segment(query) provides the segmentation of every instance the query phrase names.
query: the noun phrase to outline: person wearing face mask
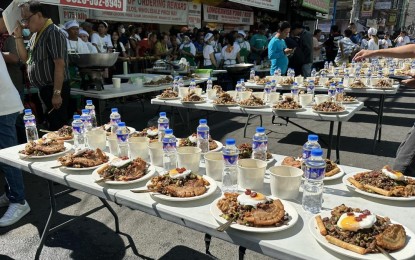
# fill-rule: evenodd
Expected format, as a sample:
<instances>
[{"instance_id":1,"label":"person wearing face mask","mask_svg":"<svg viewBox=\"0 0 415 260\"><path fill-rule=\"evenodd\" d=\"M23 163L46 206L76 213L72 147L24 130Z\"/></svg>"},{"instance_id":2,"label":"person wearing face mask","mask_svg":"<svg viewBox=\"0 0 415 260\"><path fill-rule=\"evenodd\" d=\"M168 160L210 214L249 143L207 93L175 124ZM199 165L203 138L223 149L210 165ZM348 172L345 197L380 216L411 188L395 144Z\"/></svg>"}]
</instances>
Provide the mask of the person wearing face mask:
<instances>
[{"instance_id":1,"label":"person wearing face mask","mask_svg":"<svg viewBox=\"0 0 415 260\"><path fill-rule=\"evenodd\" d=\"M280 68L282 74L286 74L288 67L288 59L287 55L292 54L294 50L288 48L284 40L289 35L291 27L289 23L283 20L279 25L276 35L271 39L268 45L268 57L271 62L270 75L274 75L275 69Z\"/></svg>"},{"instance_id":2,"label":"person wearing face mask","mask_svg":"<svg viewBox=\"0 0 415 260\"><path fill-rule=\"evenodd\" d=\"M111 39L110 35L107 34L108 29L108 25L105 21L100 21L98 24L98 33L94 33L91 37L91 43L97 48L98 52L103 53L108 52L108 49L112 49L113 47L112 42L111 44Z\"/></svg>"},{"instance_id":3,"label":"person wearing face mask","mask_svg":"<svg viewBox=\"0 0 415 260\"><path fill-rule=\"evenodd\" d=\"M240 48L240 52L239 52L241 60L242 63L246 63L248 62L248 58L251 52L251 50L249 42L245 40L246 34L243 30L239 30L237 36L237 42Z\"/></svg>"},{"instance_id":4,"label":"person wearing face mask","mask_svg":"<svg viewBox=\"0 0 415 260\"><path fill-rule=\"evenodd\" d=\"M124 46L128 51L129 45L128 41L129 42L128 38L126 34L126 30L123 24L119 23L121 24L118 24L117 29L119 36L119 40Z\"/></svg>"},{"instance_id":5,"label":"person wearing face mask","mask_svg":"<svg viewBox=\"0 0 415 260\"><path fill-rule=\"evenodd\" d=\"M214 38L212 33L207 33L204 38L204 39L206 43L203 50L203 54L204 62L203 64L205 69L214 69L218 67L218 64L216 59L215 56L214 48L213 48L215 44Z\"/></svg>"},{"instance_id":6,"label":"person wearing face mask","mask_svg":"<svg viewBox=\"0 0 415 260\"><path fill-rule=\"evenodd\" d=\"M190 66L194 66L196 65L195 61L196 49L194 44L193 44L188 36L184 36L183 41L184 42L180 45L180 49L181 57L186 59L189 62Z\"/></svg>"},{"instance_id":7,"label":"person wearing face mask","mask_svg":"<svg viewBox=\"0 0 415 260\"><path fill-rule=\"evenodd\" d=\"M90 53L88 46L78 37L79 35L79 24L77 21L73 20L74 21L69 21L64 24L65 28L68 33L67 43L68 51L68 52L72 52L80 54L89 53Z\"/></svg>"},{"instance_id":8,"label":"person wearing face mask","mask_svg":"<svg viewBox=\"0 0 415 260\"><path fill-rule=\"evenodd\" d=\"M89 39L89 35L87 31L81 29L80 31L79 29L79 36L82 41L86 44L89 50L89 53L98 53L96 47L92 45L92 43L88 41Z\"/></svg>"}]
</instances>

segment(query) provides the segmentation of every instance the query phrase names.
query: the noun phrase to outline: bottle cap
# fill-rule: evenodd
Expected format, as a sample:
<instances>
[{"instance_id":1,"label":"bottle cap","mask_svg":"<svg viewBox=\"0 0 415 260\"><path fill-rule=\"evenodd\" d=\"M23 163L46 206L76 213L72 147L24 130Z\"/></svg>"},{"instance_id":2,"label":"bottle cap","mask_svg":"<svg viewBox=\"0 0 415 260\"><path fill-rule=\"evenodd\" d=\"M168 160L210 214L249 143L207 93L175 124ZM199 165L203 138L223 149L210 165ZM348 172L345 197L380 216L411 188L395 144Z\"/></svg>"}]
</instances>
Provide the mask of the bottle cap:
<instances>
[{"instance_id":1,"label":"bottle cap","mask_svg":"<svg viewBox=\"0 0 415 260\"><path fill-rule=\"evenodd\" d=\"M120 127L125 127L126 126L125 122L119 122L118 125Z\"/></svg>"},{"instance_id":2,"label":"bottle cap","mask_svg":"<svg viewBox=\"0 0 415 260\"><path fill-rule=\"evenodd\" d=\"M118 113L118 108L112 108L111 111L113 113Z\"/></svg>"},{"instance_id":3,"label":"bottle cap","mask_svg":"<svg viewBox=\"0 0 415 260\"><path fill-rule=\"evenodd\" d=\"M165 132L166 136L167 135L173 134L173 130L171 129L166 129Z\"/></svg>"},{"instance_id":4,"label":"bottle cap","mask_svg":"<svg viewBox=\"0 0 415 260\"><path fill-rule=\"evenodd\" d=\"M89 114L90 110L89 112L89 109L82 109L82 114Z\"/></svg>"},{"instance_id":5,"label":"bottle cap","mask_svg":"<svg viewBox=\"0 0 415 260\"><path fill-rule=\"evenodd\" d=\"M25 109L24 112L26 114L31 114L32 112L32 110L30 109Z\"/></svg>"},{"instance_id":6,"label":"bottle cap","mask_svg":"<svg viewBox=\"0 0 415 260\"><path fill-rule=\"evenodd\" d=\"M208 77L208 80L211 80L211 77Z\"/></svg>"},{"instance_id":7,"label":"bottle cap","mask_svg":"<svg viewBox=\"0 0 415 260\"><path fill-rule=\"evenodd\" d=\"M205 119L200 119L199 122L199 124L207 124L207 120Z\"/></svg>"},{"instance_id":8,"label":"bottle cap","mask_svg":"<svg viewBox=\"0 0 415 260\"><path fill-rule=\"evenodd\" d=\"M92 105L92 103L93 105L92 100L86 100L86 104L88 105Z\"/></svg>"},{"instance_id":9,"label":"bottle cap","mask_svg":"<svg viewBox=\"0 0 415 260\"><path fill-rule=\"evenodd\" d=\"M75 115L74 114L73 119L76 120L80 119L80 115Z\"/></svg>"},{"instance_id":10,"label":"bottle cap","mask_svg":"<svg viewBox=\"0 0 415 260\"><path fill-rule=\"evenodd\" d=\"M308 136L308 141L318 141L318 136L316 135L311 134L309 135Z\"/></svg>"},{"instance_id":11,"label":"bottle cap","mask_svg":"<svg viewBox=\"0 0 415 260\"><path fill-rule=\"evenodd\" d=\"M257 133L264 133L265 132L265 128L263 127L257 127L256 130Z\"/></svg>"},{"instance_id":12,"label":"bottle cap","mask_svg":"<svg viewBox=\"0 0 415 260\"><path fill-rule=\"evenodd\" d=\"M235 139L229 138L231 139L226 139L226 145L235 145Z\"/></svg>"},{"instance_id":13,"label":"bottle cap","mask_svg":"<svg viewBox=\"0 0 415 260\"><path fill-rule=\"evenodd\" d=\"M316 148L311 151L311 156L322 156L323 154L323 153L322 149L318 148Z\"/></svg>"},{"instance_id":14,"label":"bottle cap","mask_svg":"<svg viewBox=\"0 0 415 260\"><path fill-rule=\"evenodd\" d=\"M160 112L159 116L160 114L160 117L166 117L166 112Z\"/></svg>"}]
</instances>

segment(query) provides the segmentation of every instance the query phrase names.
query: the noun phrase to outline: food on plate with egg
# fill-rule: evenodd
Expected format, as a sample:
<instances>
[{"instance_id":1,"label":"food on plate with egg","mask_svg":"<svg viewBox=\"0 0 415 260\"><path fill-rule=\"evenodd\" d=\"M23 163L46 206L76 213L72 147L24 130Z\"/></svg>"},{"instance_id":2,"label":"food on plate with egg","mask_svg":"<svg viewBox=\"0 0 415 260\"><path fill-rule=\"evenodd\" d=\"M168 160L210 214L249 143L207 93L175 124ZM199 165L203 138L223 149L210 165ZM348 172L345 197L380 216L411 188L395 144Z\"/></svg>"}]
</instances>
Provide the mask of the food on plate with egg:
<instances>
[{"instance_id":1,"label":"food on plate with egg","mask_svg":"<svg viewBox=\"0 0 415 260\"><path fill-rule=\"evenodd\" d=\"M130 138L133 137L148 137L150 140L150 142L158 141L158 136L159 130L158 132L158 127L154 126L150 126L152 127L145 128L141 131L137 131L131 134L130 133Z\"/></svg>"},{"instance_id":2,"label":"food on plate with egg","mask_svg":"<svg viewBox=\"0 0 415 260\"><path fill-rule=\"evenodd\" d=\"M26 144L24 150L19 151L19 153L31 156L41 156L55 154L64 151L66 149L62 140L58 140L46 138L42 138L44 139L39 139L35 141L31 141Z\"/></svg>"},{"instance_id":3,"label":"food on plate with egg","mask_svg":"<svg viewBox=\"0 0 415 260\"><path fill-rule=\"evenodd\" d=\"M195 90L190 90L188 94L182 98L182 101L189 102L201 102L205 100L200 96L196 94Z\"/></svg>"},{"instance_id":4,"label":"food on plate with egg","mask_svg":"<svg viewBox=\"0 0 415 260\"><path fill-rule=\"evenodd\" d=\"M101 129L106 131L107 136L111 135L111 125L112 127L111 123L106 123L108 124L105 124L99 127ZM130 133L130 130L127 126L127 132Z\"/></svg>"},{"instance_id":5,"label":"food on plate with egg","mask_svg":"<svg viewBox=\"0 0 415 260\"><path fill-rule=\"evenodd\" d=\"M183 168L176 168L170 170L163 175L154 177L151 179L151 183L146 186L149 190L173 197L178 197L182 198L199 196L206 193L210 184L207 180L200 176L194 173L190 170Z\"/></svg>"},{"instance_id":6,"label":"food on plate with egg","mask_svg":"<svg viewBox=\"0 0 415 260\"><path fill-rule=\"evenodd\" d=\"M85 148L78 151L74 153L70 153L58 158L58 161L64 166L72 168L87 168L97 166L102 164L108 162L109 157L100 149L98 148L95 150Z\"/></svg>"},{"instance_id":7,"label":"food on plate with egg","mask_svg":"<svg viewBox=\"0 0 415 260\"><path fill-rule=\"evenodd\" d=\"M66 126L64 126L56 131L52 132L46 134L46 137L50 139L61 140L68 140L73 139L73 133L72 126L64 125Z\"/></svg>"},{"instance_id":8,"label":"food on plate with egg","mask_svg":"<svg viewBox=\"0 0 415 260\"><path fill-rule=\"evenodd\" d=\"M356 79L353 81L354 82L350 84L350 88L358 89L365 88L366 88L366 84L360 79Z\"/></svg>"},{"instance_id":9,"label":"food on plate with egg","mask_svg":"<svg viewBox=\"0 0 415 260\"><path fill-rule=\"evenodd\" d=\"M375 88L381 88L379 89L386 88L391 88L393 85L393 81L392 81L388 78L382 78L384 79L379 79L375 85L372 86Z\"/></svg>"},{"instance_id":10,"label":"food on plate with egg","mask_svg":"<svg viewBox=\"0 0 415 260\"><path fill-rule=\"evenodd\" d=\"M187 146L191 146L196 147L197 145L197 134L195 133L194 133L186 138L181 138L179 141L179 147ZM210 151L214 150L218 148L218 144L212 139L210 135L209 136L209 149Z\"/></svg>"},{"instance_id":11,"label":"food on plate with egg","mask_svg":"<svg viewBox=\"0 0 415 260\"><path fill-rule=\"evenodd\" d=\"M222 94L217 95L217 99L213 101L213 104L222 105L236 105L237 103L232 97L229 93L225 92L221 93Z\"/></svg>"},{"instance_id":12,"label":"food on plate with egg","mask_svg":"<svg viewBox=\"0 0 415 260\"><path fill-rule=\"evenodd\" d=\"M332 161L329 159L325 159L326 164L325 173L325 177L330 177L335 175L341 172L341 170L336 163ZM281 164L281 165L294 167L302 169L301 168L303 163L303 159L300 157L295 158L293 157L288 156L284 158Z\"/></svg>"},{"instance_id":13,"label":"food on plate with egg","mask_svg":"<svg viewBox=\"0 0 415 260\"><path fill-rule=\"evenodd\" d=\"M178 93L175 91L173 91L173 89L169 87L170 88L168 88L161 93L159 97L163 99L167 99L176 98L178 97Z\"/></svg>"},{"instance_id":14,"label":"food on plate with egg","mask_svg":"<svg viewBox=\"0 0 415 260\"><path fill-rule=\"evenodd\" d=\"M384 196L393 197L406 197L415 196L415 179L413 178L404 176L401 172L393 170L389 165L385 165L381 170L377 170L359 173L347 179L352 185L361 190L371 193L376 193Z\"/></svg>"},{"instance_id":15,"label":"food on plate with egg","mask_svg":"<svg viewBox=\"0 0 415 260\"><path fill-rule=\"evenodd\" d=\"M289 220L289 216L284 209L284 206L279 199L272 199L265 196L264 194L247 189L243 194L235 193L224 193L224 197L217 201L217 206L223 214L220 216L225 219L229 220L234 218L236 223L241 225L255 227L277 227L286 224Z\"/></svg>"},{"instance_id":16,"label":"food on plate with egg","mask_svg":"<svg viewBox=\"0 0 415 260\"><path fill-rule=\"evenodd\" d=\"M389 218L380 216L373 214L367 209L363 210L356 208L347 207L343 204L332 209L330 217L323 217L319 215L315 217L316 223L320 234L326 238L328 242L348 250L361 254L376 253L380 253L378 246L387 251L395 251L404 247L406 242L406 233L404 227L398 224L392 224Z\"/></svg>"},{"instance_id":17,"label":"food on plate with egg","mask_svg":"<svg viewBox=\"0 0 415 260\"><path fill-rule=\"evenodd\" d=\"M244 143L240 145L238 145L239 155L239 159L245 159L252 158L252 152L253 152L252 148L252 144L250 143ZM273 159L272 154L267 151L267 160Z\"/></svg>"},{"instance_id":18,"label":"food on plate with egg","mask_svg":"<svg viewBox=\"0 0 415 260\"><path fill-rule=\"evenodd\" d=\"M248 106L254 107L261 106L265 105L264 101L261 99L253 95L252 95L247 99L243 100L239 103L240 105L250 107Z\"/></svg>"},{"instance_id":19,"label":"food on plate with egg","mask_svg":"<svg viewBox=\"0 0 415 260\"><path fill-rule=\"evenodd\" d=\"M144 160L138 157L134 160L130 159L125 159L117 158L106 164L102 167L97 170L97 172L100 176L102 178L109 181L130 181L142 178L144 176L148 173L148 164Z\"/></svg>"}]
</instances>

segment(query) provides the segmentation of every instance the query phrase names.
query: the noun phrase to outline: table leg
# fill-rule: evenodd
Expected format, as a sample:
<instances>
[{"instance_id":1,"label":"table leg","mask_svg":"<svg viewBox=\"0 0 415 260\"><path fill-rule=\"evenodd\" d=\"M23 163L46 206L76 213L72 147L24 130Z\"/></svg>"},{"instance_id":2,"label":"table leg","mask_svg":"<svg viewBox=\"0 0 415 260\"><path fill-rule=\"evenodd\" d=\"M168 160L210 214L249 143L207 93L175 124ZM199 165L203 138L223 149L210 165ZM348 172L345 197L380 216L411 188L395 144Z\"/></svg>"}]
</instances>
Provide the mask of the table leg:
<instances>
[{"instance_id":1,"label":"table leg","mask_svg":"<svg viewBox=\"0 0 415 260\"><path fill-rule=\"evenodd\" d=\"M115 211L114 210L105 199L99 198L104 205L113 216L114 217L115 225L115 232L118 233L120 232L119 227L119 220L117 215Z\"/></svg>"},{"instance_id":2,"label":"table leg","mask_svg":"<svg viewBox=\"0 0 415 260\"><path fill-rule=\"evenodd\" d=\"M192 131L190 125L191 127L190 116L190 109L187 109L186 111L186 115L187 121L186 119L186 124L189 134L191 134L194 132Z\"/></svg>"},{"instance_id":3,"label":"table leg","mask_svg":"<svg viewBox=\"0 0 415 260\"><path fill-rule=\"evenodd\" d=\"M330 159L331 155L332 144L333 132L334 125L334 121L330 121L329 139L328 141L327 158L328 159Z\"/></svg>"},{"instance_id":4,"label":"table leg","mask_svg":"<svg viewBox=\"0 0 415 260\"><path fill-rule=\"evenodd\" d=\"M244 129L244 138L246 138L246 132L249 121L251 118L251 114L248 114L248 117L245 124Z\"/></svg>"},{"instance_id":5,"label":"table leg","mask_svg":"<svg viewBox=\"0 0 415 260\"><path fill-rule=\"evenodd\" d=\"M342 122L338 122L337 134L336 139L336 163L340 164L340 154L339 150L340 144L341 130L342 126Z\"/></svg>"},{"instance_id":6,"label":"table leg","mask_svg":"<svg viewBox=\"0 0 415 260\"><path fill-rule=\"evenodd\" d=\"M381 132L383 120L383 115L384 105L385 95L380 95L379 102L379 107L377 113L378 114L374 137L373 141L373 145L372 152L375 153L376 148L376 144L377 140L379 143L381 139ZM378 135L379 133L379 137Z\"/></svg>"},{"instance_id":7,"label":"table leg","mask_svg":"<svg viewBox=\"0 0 415 260\"><path fill-rule=\"evenodd\" d=\"M100 125L106 124L105 123L105 122L103 118L103 114L105 110L106 103L105 100L99 99L98 100L98 119L97 117L98 121L97 124Z\"/></svg>"},{"instance_id":8,"label":"table leg","mask_svg":"<svg viewBox=\"0 0 415 260\"><path fill-rule=\"evenodd\" d=\"M246 249L245 247L239 246L239 251L238 249L239 253L239 260L243 260L245 255Z\"/></svg>"},{"instance_id":9,"label":"table leg","mask_svg":"<svg viewBox=\"0 0 415 260\"><path fill-rule=\"evenodd\" d=\"M211 255L210 250L209 251L210 247L211 239L211 235L207 234L206 233L204 238L205 244L205 252L207 255Z\"/></svg>"}]
</instances>

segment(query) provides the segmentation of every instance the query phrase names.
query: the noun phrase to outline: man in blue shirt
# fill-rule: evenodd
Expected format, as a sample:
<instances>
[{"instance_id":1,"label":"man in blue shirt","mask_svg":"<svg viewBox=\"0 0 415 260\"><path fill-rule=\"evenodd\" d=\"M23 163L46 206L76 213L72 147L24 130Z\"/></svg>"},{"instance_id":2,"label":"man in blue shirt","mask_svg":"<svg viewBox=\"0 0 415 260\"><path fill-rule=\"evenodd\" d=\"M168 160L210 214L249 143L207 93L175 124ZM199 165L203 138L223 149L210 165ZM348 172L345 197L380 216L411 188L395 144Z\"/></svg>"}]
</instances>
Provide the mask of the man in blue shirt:
<instances>
[{"instance_id":1,"label":"man in blue shirt","mask_svg":"<svg viewBox=\"0 0 415 260\"><path fill-rule=\"evenodd\" d=\"M270 41L268 45L268 57L271 63L270 75L274 75L275 69L280 68L282 74L285 74L288 68L288 59L287 55L291 54L294 50L287 47L284 39L289 35L290 29L290 24L285 21L280 23L279 27L276 34Z\"/></svg>"}]
</instances>

